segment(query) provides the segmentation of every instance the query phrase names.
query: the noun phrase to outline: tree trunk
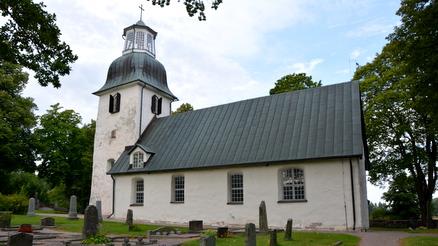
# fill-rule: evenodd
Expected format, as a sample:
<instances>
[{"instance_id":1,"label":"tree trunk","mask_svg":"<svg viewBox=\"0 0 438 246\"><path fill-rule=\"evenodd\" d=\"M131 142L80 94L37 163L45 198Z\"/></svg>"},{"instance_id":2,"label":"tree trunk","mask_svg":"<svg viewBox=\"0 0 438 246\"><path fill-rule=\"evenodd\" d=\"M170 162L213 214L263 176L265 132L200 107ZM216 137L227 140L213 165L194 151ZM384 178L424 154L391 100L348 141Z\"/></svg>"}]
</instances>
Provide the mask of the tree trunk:
<instances>
[{"instance_id":1,"label":"tree trunk","mask_svg":"<svg viewBox=\"0 0 438 246\"><path fill-rule=\"evenodd\" d=\"M432 195L431 193L429 194L424 193L418 196L419 198L420 209L421 219L422 226L424 226L428 228L432 228L433 227L432 214Z\"/></svg>"}]
</instances>

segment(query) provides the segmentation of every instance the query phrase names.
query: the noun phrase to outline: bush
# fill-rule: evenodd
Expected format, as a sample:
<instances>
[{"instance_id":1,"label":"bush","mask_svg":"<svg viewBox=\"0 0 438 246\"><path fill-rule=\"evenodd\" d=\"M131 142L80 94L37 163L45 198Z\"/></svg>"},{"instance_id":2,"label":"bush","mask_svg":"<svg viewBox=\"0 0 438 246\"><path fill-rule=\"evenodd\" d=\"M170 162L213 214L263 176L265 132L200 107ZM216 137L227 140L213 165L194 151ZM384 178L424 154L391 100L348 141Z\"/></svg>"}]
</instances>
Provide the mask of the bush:
<instances>
[{"instance_id":1,"label":"bush","mask_svg":"<svg viewBox=\"0 0 438 246\"><path fill-rule=\"evenodd\" d=\"M68 204L69 202L67 199L65 195L65 185L62 183L56 186L47 193L50 203L55 205L55 207L57 207L68 208Z\"/></svg>"},{"instance_id":2,"label":"bush","mask_svg":"<svg viewBox=\"0 0 438 246\"><path fill-rule=\"evenodd\" d=\"M0 210L3 211L11 211L15 214L25 214L27 210L28 204L28 198L25 196L21 194L17 194L5 195L0 194Z\"/></svg>"},{"instance_id":3,"label":"bush","mask_svg":"<svg viewBox=\"0 0 438 246\"><path fill-rule=\"evenodd\" d=\"M39 201L44 202L48 202L47 193L49 189L49 185L45 181L32 173L22 172L11 172L9 179L9 186L11 194L21 194L27 197L31 197L38 198Z\"/></svg>"},{"instance_id":4,"label":"bush","mask_svg":"<svg viewBox=\"0 0 438 246\"><path fill-rule=\"evenodd\" d=\"M103 235L97 234L97 235L89 237L88 238L83 240L82 243L83 244L104 244L112 242L110 241L112 240L108 238Z\"/></svg>"}]
</instances>

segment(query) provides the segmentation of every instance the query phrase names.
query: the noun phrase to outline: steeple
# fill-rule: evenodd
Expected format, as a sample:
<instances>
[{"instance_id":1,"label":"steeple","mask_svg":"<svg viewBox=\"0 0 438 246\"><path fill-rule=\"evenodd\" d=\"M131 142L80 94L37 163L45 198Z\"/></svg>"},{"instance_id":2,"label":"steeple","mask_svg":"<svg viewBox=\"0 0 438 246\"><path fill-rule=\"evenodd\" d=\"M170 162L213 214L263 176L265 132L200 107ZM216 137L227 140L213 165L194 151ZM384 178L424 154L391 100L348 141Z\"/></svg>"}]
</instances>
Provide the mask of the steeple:
<instances>
[{"instance_id":1,"label":"steeple","mask_svg":"<svg viewBox=\"0 0 438 246\"><path fill-rule=\"evenodd\" d=\"M145 24L142 20L143 5L138 6L141 9L140 20L135 24L125 28L123 32L123 37L125 41L123 52L123 54L134 52L141 52L146 53L155 58L155 39L158 33L156 32Z\"/></svg>"}]
</instances>

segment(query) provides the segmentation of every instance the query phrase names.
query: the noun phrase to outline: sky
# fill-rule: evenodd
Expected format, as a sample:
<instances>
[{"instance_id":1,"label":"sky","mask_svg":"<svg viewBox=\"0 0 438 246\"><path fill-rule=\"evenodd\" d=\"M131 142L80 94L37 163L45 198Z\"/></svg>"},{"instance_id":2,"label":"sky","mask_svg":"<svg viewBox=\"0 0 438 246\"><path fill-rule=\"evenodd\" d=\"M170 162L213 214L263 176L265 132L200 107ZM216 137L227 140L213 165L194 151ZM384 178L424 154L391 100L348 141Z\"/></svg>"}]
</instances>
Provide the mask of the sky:
<instances>
[{"instance_id":1,"label":"sky","mask_svg":"<svg viewBox=\"0 0 438 246\"><path fill-rule=\"evenodd\" d=\"M61 78L62 88L42 87L32 77L23 94L34 99L38 107L37 114L43 114L52 104L59 103L66 109L72 109L81 114L84 124L97 117L98 98L91 93L97 91L105 82L108 68L112 61L122 55L122 29L133 24L140 19L139 5L144 4L143 21L158 33L156 40L156 58L166 67L169 89L180 99L171 106L175 109L182 103L189 102L196 109L267 95L277 79L287 74L305 72L324 85L343 82L351 80L357 64L362 65L371 61L386 43L385 38L400 21L395 14L401 2L392 0L253 0L224 1L217 11L207 9L207 21L199 22L196 17L189 18L182 2L172 0L171 5L164 8L152 6L149 0L77 0L73 1L57 0L43 0L47 11L56 14L58 26L62 34L61 39L69 44L79 59L73 64L71 74ZM381 201L382 189L368 184L368 198L373 202ZM212 1L206 0L206 5Z\"/></svg>"}]
</instances>

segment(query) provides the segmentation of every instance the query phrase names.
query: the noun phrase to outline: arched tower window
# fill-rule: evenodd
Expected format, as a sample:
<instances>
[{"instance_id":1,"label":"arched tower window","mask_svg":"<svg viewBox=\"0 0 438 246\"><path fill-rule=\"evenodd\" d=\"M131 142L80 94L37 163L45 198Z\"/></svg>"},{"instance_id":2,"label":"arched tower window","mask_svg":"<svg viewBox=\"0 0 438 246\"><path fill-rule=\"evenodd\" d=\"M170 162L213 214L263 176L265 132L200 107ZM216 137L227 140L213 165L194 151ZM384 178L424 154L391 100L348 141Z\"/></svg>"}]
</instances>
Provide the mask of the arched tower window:
<instances>
[{"instance_id":1,"label":"arched tower window","mask_svg":"<svg viewBox=\"0 0 438 246\"><path fill-rule=\"evenodd\" d=\"M153 114L160 115L162 111L162 98L157 97L159 96L153 95L155 96L152 96L151 106L151 110Z\"/></svg>"},{"instance_id":2,"label":"arched tower window","mask_svg":"<svg viewBox=\"0 0 438 246\"><path fill-rule=\"evenodd\" d=\"M109 112L112 113L116 113L120 111L120 105L121 97L120 93L117 93L113 95L110 95L109 104Z\"/></svg>"}]
</instances>

